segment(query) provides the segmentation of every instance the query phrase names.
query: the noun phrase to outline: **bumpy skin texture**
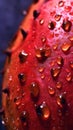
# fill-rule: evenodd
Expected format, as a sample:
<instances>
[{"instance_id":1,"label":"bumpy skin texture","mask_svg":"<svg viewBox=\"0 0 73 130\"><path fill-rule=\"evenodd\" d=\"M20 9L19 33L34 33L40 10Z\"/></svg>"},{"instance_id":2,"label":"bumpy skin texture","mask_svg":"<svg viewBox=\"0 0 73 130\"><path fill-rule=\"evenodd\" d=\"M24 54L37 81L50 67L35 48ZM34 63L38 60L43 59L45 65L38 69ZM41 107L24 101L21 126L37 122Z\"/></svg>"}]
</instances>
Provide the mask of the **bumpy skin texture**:
<instances>
[{"instance_id":1,"label":"bumpy skin texture","mask_svg":"<svg viewBox=\"0 0 73 130\"><path fill-rule=\"evenodd\" d=\"M12 40L13 44L7 49L6 53L8 54L8 58L6 63L3 84L3 105L5 109L5 111L3 117L6 123L6 126L7 130L63 130L73 130L73 4L72 0L66 0L62 1L58 0L41 0L37 2L30 8L31 15L28 15L26 19L22 23L20 26L16 39ZM38 9L38 11L34 11L32 17L32 12L34 9ZM25 28L26 32L22 30L24 30Z\"/></svg>"}]
</instances>

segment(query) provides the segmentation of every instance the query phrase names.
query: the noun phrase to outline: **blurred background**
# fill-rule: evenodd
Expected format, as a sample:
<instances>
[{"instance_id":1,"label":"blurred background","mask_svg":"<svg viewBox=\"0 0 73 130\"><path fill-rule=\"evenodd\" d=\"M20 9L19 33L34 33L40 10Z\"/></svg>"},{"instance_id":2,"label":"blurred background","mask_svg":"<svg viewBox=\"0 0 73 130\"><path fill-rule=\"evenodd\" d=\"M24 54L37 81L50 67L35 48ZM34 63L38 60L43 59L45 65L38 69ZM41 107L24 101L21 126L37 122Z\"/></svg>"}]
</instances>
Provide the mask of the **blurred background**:
<instances>
[{"instance_id":1,"label":"blurred background","mask_svg":"<svg viewBox=\"0 0 73 130\"><path fill-rule=\"evenodd\" d=\"M0 0L0 70L3 68L5 61L6 56L1 52L7 48L10 41L18 28L18 27L20 24L24 16L24 13L23 12L28 9L29 5L31 4L33 0ZM2 75L0 75L0 109L1 107L1 97L2 81ZM0 130L5 130L4 125L1 123L3 123L1 119L1 116L0 118Z\"/></svg>"}]
</instances>

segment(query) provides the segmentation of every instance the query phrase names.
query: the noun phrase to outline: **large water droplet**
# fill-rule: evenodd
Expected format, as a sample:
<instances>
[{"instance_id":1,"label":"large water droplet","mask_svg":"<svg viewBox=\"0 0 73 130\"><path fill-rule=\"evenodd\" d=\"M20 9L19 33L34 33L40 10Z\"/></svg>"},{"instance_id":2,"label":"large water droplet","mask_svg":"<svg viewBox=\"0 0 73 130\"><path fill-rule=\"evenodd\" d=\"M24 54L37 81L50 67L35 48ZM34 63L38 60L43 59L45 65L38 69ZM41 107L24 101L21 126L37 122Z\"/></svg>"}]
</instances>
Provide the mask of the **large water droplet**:
<instances>
[{"instance_id":1,"label":"large water droplet","mask_svg":"<svg viewBox=\"0 0 73 130\"><path fill-rule=\"evenodd\" d=\"M60 94L57 98L57 103L60 108L64 108L64 107L66 104L66 100L64 95L62 94Z\"/></svg>"},{"instance_id":2,"label":"large water droplet","mask_svg":"<svg viewBox=\"0 0 73 130\"><path fill-rule=\"evenodd\" d=\"M60 0L58 4L59 7L63 7L64 5L64 1Z\"/></svg>"},{"instance_id":3,"label":"large water droplet","mask_svg":"<svg viewBox=\"0 0 73 130\"><path fill-rule=\"evenodd\" d=\"M48 27L51 31L52 30L55 28L55 23L52 21L48 23Z\"/></svg>"},{"instance_id":4,"label":"large water droplet","mask_svg":"<svg viewBox=\"0 0 73 130\"><path fill-rule=\"evenodd\" d=\"M58 81L56 84L56 88L61 89L62 87L62 82Z\"/></svg>"},{"instance_id":5,"label":"large water droplet","mask_svg":"<svg viewBox=\"0 0 73 130\"><path fill-rule=\"evenodd\" d=\"M19 58L21 63L24 63L26 61L28 54L22 50L19 54Z\"/></svg>"},{"instance_id":6,"label":"large water droplet","mask_svg":"<svg viewBox=\"0 0 73 130\"><path fill-rule=\"evenodd\" d=\"M39 96L40 91L39 84L35 82L32 82L30 85L30 92L33 100L36 98L40 97Z\"/></svg>"},{"instance_id":7,"label":"large water droplet","mask_svg":"<svg viewBox=\"0 0 73 130\"><path fill-rule=\"evenodd\" d=\"M62 26L63 30L67 32L69 32L71 29L72 24L71 21L67 20L64 20Z\"/></svg>"},{"instance_id":8,"label":"large water droplet","mask_svg":"<svg viewBox=\"0 0 73 130\"><path fill-rule=\"evenodd\" d=\"M63 58L60 56L58 57L57 58L57 63L59 66L63 66L64 62Z\"/></svg>"},{"instance_id":9,"label":"large water droplet","mask_svg":"<svg viewBox=\"0 0 73 130\"><path fill-rule=\"evenodd\" d=\"M39 61L44 62L46 59L47 58L51 56L51 51L50 47L44 47L46 48L42 48L36 49L36 56Z\"/></svg>"},{"instance_id":10,"label":"large water droplet","mask_svg":"<svg viewBox=\"0 0 73 130\"><path fill-rule=\"evenodd\" d=\"M62 15L56 14L55 16L55 20L58 21L60 21Z\"/></svg>"},{"instance_id":11,"label":"large water droplet","mask_svg":"<svg viewBox=\"0 0 73 130\"><path fill-rule=\"evenodd\" d=\"M63 52L67 52L71 47L71 43L67 42L69 43L66 43L62 44L61 48Z\"/></svg>"},{"instance_id":12,"label":"large water droplet","mask_svg":"<svg viewBox=\"0 0 73 130\"><path fill-rule=\"evenodd\" d=\"M62 68L58 67L56 68L52 68L51 70L51 74L53 78L57 78L59 76L61 69Z\"/></svg>"},{"instance_id":13,"label":"large water droplet","mask_svg":"<svg viewBox=\"0 0 73 130\"><path fill-rule=\"evenodd\" d=\"M73 41L73 36L69 37L69 39L72 43Z\"/></svg>"},{"instance_id":14,"label":"large water droplet","mask_svg":"<svg viewBox=\"0 0 73 130\"><path fill-rule=\"evenodd\" d=\"M37 106L36 107L36 111L39 117L40 116L42 119L47 120L50 118L50 110L48 106L44 101L43 103Z\"/></svg>"}]
</instances>

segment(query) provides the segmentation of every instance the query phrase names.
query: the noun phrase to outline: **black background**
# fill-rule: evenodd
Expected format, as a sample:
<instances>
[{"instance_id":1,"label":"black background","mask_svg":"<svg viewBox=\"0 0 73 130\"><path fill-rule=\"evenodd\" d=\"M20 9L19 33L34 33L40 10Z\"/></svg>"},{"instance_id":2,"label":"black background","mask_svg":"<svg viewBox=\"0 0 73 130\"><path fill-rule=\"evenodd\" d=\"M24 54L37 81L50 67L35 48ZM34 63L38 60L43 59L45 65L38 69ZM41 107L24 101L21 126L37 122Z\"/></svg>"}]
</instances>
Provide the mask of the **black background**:
<instances>
[{"instance_id":1,"label":"black background","mask_svg":"<svg viewBox=\"0 0 73 130\"><path fill-rule=\"evenodd\" d=\"M4 49L5 50L8 46L9 42L12 38L18 28L18 27L20 24L24 16L23 13L23 11L28 9L29 5L31 4L33 0L0 0L0 70L3 68L6 56L2 53ZM1 97L2 81L2 75L0 75L0 109L1 107ZM0 117L0 130L5 130L4 126L2 125L2 121Z\"/></svg>"}]
</instances>

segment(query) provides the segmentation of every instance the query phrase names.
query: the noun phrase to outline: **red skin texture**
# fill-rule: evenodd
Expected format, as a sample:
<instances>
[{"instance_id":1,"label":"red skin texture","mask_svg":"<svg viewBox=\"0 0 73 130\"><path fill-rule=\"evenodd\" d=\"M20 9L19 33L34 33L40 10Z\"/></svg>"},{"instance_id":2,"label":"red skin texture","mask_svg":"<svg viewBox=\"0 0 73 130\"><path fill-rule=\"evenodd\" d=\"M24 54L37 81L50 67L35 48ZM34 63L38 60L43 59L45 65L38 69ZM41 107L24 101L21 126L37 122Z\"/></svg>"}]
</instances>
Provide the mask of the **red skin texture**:
<instances>
[{"instance_id":1,"label":"red skin texture","mask_svg":"<svg viewBox=\"0 0 73 130\"><path fill-rule=\"evenodd\" d=\"M8 123L9 127L7 127L7 129L14 130L14 127L18 128L18 130L47 130L73 130L73 67L70 66L70 63L73 62L73 10L73 4L72 0L65 0L64 5L61 7L58 6L59 0L51 0L43 4L42 8L39 9L40 14L39 15L36 19L32 19L31 27L26 38L21 43L19 47L12 53L10 62L6 70L5 77L3 85L4 89L7 85L8 87L10 92L10 96L8 98L7 94L4 99L4 101L6 97L6 102L10 101L9 102L9 103L11 107L7 106L6 103L3 103L6 110L6 116L8 119ZM41 119L38 115L35 109L35 104L38 105L42 103L42 102L46 102L50 111L50 116L48 120ZM36 49L38 49L45 46L49 47L51 51L51 55L44 60L43 62L38 60L36 56ZM35 102L33 98L31 98L30 89L30 84L33 82L37 82L39 85L40 92L37 102L36 100ZM60 94L64 94L66 99L67 105L64 112L60 117L58 112L61 108L60 107L57 103L57 98ZM22 121L19 119L20 115L23 111L27 111L28 113L28 126L24 126ZM19 59L19 54L23 49L28 55L26 61L22 64ZM68 19L71 23L71 27L69 31L65 31L62 27L63 22L66 18L66 20ZM23 86L21 86L21 84L18 78L18 74L19 74L23 72L26 76L26 80ZM56 68L57 68L60 67L60 72L58 76L54 79L51 73L51 69ZM64 43L70 44L70 45L69 49L65 52L61 49ZM48 23L49 21L53 21L55 25L55 28L51 30L48 27ZM48 91L48 86L53 87L51 88L55 89L55 94L51 96ZM62 66L57 64L57 59L60 55L63 59L64 63L63 62ZM62 81L62 88L60 89L56 88L56 83L60 81L61 83ZM60 20L58 21L55 20L55 16L56 14L60 14L62 15ZM71 74L71 80L67 82L66 78L68 74ZM44 71L40 72L39 71L40 66L44 67ZM42 38L45 37L47 41L43 42L41 41L41 37ZM18 101L15 102L14 103L14 98L17 98L15 97L20 97ZM43 18L44 22L41 26L39 22ZM58 45L56 49L54 51L54 45ZM11 122L12 118L13 116L14 124ZM70 6L69 11L67 7L67 6ZM72 37L72 40L70 40L70 37ZM44 75L43 79L41 76ZM16 105L17 102L20 104ZM23 94L24 96L21 95Z\"/></svg>"}]
</instances>

